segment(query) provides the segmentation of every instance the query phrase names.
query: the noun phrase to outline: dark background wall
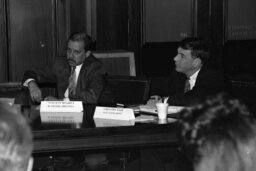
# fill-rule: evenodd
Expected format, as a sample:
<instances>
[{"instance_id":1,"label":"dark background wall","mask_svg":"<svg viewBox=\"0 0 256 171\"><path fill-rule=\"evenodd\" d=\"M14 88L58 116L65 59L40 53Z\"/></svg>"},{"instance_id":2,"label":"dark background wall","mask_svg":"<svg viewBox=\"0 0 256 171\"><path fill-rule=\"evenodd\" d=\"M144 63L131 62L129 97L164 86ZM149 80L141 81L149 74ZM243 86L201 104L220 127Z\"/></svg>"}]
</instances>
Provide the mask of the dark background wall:
<instances>
[{"instance_id":1,"label":"dark background wall","mask_svg":"<svg viewBox=\"0 0 256 171\"><path fill-rule=\"evenodd\" d=\"M95 42L95 49L102 50L124 49L135 52L136 71L137 75L155 76L168 75L173 66L173 58L176 54L177 42L183 38L189 36L197 36L202 37L212 42L214 61L219 67L232 75L249 75L253 80L255 76L255 57L254 53L255 45L255 18L256 14L254 9L255 3L253 0L247 0L242 2L238 0L193 0L189 1L185 0L163 0L155 5L155 0L78 0L74 1L70 0L40 0L36 1L30 0L0 0L0 81L20 81L24 71L32 68L50 64L56 56L65 56L66 40L70 33L78 31L85 31L92 35Z\"/></svg>"}]
</instances>

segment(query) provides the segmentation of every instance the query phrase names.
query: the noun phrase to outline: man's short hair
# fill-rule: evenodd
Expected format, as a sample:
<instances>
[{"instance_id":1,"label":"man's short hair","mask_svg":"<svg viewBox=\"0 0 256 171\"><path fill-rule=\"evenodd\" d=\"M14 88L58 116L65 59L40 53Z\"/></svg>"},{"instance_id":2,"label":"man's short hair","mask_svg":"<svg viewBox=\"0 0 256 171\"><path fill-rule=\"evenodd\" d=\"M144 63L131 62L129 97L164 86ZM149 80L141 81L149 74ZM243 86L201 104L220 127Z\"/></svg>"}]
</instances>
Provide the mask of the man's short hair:
<instances>
[{"instance_id":1,"label":"man's short hair","mask_svg":"<svg viewBox=\"0 0 256 171\"><path fill-rule=\"evenodd\" d=\"M200 58L203 64L205 64L208 60L210 56L210 52L208 44L206 41L200 38L192 37L191 37L183 39L179 44L179 48L180 47L186 50L191 50L191 52L192 56L196 58Z\"/></svg>"},{"instance_id":2,"label":"man's short hair","mask_svg":"<svg viewBox=\"0 0 256 171\"><path fill-rule=\"evenodd\" d=\"M24 171L27 169L29 160L31 156L32 150L32 135L31 130L27 122L23 116L9 105L0 103L0 171Z\"/></svg>"},{"instance_id":3,"label":"man's short hair","mask_svg":"<svg viewBox=\"0 0 256 171\"><path fill-rule=\"evenodd\" d=\"M80 41L84 42L84 47L85 51L92 50L93 43L91 38L88 34L81 32L77 32L79 33L75 33L71 34L68 40L69 41Z\"/></svg>"},{"instance_id":4,"label":"man's short hair","mask_svg":"<svg viewBox=\"0 0 256 171\"><path fill-rule=\"evenodd\" d=\"M256 130L255 119L245 106L235 99L228 98L228 97L220 93L216 98L210 99L205 102L183 112L181 116L181 130L180 135L183 149L192 161L196 171L200 171L204 170L211 171L247 171L256 170Z\"/></svg>"}]
</instances>

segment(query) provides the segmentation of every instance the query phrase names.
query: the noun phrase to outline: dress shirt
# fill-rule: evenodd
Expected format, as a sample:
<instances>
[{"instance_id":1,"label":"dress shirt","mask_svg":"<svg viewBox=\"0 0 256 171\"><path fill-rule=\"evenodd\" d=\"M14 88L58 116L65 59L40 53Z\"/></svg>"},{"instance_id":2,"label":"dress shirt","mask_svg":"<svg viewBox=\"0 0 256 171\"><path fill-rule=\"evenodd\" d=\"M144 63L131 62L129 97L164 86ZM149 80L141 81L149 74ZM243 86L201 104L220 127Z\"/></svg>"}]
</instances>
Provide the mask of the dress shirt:
<instances>
[{"instance_id":1,"label":"dress shirt","mask_svg":"<svg viewBox=\"0 0 256 171\"><path fill-rule=\"evenodd\" d=\"M194 74L189 77L190 89L191 91L195 85L198 74L200 70L201 69L197 70Z\"/></svg>"}]
</instances>

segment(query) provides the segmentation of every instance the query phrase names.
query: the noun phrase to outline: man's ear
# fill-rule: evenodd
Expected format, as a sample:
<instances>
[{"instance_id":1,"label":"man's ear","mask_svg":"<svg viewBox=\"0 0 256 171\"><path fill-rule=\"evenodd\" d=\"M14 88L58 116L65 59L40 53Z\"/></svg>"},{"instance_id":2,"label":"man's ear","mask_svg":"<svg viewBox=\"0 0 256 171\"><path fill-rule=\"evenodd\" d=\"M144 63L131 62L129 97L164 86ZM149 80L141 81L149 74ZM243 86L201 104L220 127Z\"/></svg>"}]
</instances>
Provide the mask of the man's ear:
<instances>
[{"instance_id":1,"label":"man's ear","mask_svg":"<svg viewBox=\"0 0 256 171\"><path fill-rule=\"evenodd\" d=\"M32 171L33 167L34 160L33 157L30 157L28 162L27 171Z\"/></svg>"},{"instance_id":2,"label":"man's ear","mask_svg":"<svg viewBox=\"0 0 256 171\"><path fill-rule=\"evenodd\" d=\"M92 52L89 50L88 51L87 50L85 54L86 58L90 56Z\"/></svg>"},{"instance_id":3,"label":"man's ear","mask_svg":"<svg viewBox=\"0 0 256 171\"><path fill-rule=\"evenodd\" d=\"M199 58L195 58L193 62L194 66L197 67L201 67L202 63L201 59Z\"/></svg>"}]
</instances>

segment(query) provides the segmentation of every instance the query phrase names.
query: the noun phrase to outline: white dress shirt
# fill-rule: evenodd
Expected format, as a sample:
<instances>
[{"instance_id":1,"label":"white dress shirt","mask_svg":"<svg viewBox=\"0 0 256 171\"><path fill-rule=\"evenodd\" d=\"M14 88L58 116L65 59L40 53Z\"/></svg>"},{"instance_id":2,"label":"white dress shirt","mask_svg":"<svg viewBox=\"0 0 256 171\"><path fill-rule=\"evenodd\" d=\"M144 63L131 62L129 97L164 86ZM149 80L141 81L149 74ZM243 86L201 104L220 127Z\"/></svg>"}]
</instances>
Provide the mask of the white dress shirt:
<instances>
[{"instance_id":1,"label":"white dress shirt","mask_svg":"<svg viewBox=\"0 0 256 171\"><path fill-rule=\"evenodd\" d=\"M199 68L199 70L194 73L194 74L189 77L190 89L191 91L195 85L198 74L200 70Z\"/></svg>"}]
</instances>

